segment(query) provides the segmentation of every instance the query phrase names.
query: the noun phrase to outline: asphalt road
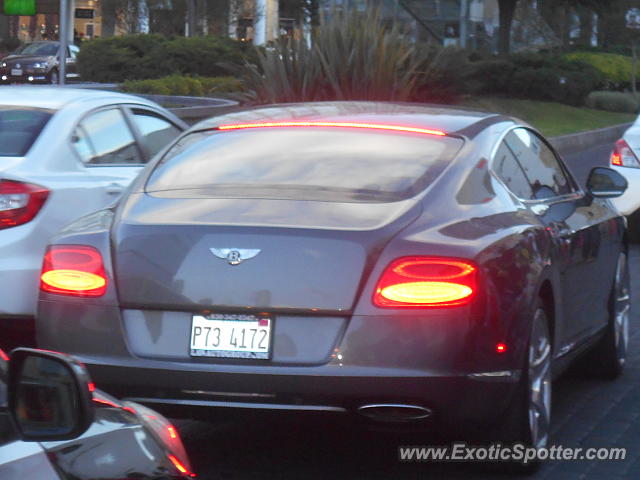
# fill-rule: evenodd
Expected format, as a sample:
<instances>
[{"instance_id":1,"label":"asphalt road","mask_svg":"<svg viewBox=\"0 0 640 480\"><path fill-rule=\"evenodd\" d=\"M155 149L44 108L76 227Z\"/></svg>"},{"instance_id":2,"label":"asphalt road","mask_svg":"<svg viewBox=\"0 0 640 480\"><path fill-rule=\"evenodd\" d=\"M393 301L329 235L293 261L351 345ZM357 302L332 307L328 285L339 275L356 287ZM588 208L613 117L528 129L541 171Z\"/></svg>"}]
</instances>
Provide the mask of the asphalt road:
<instances>
[{"instance_id":1,"label":"asphalt road","mask_svg":"<svg viewBox=\"0 0 640 480\"><path fill-rule=\"evenodd\" d=\"M322 479L327 478L363 479L386 478L402 479L435 478L472 479L507 478L474 464L399 463L397 449L401 445L433 445L435 440L416 436L364 433L336 420L280 416L269 420L250 418L230 419L222 418L216 422L175 421L200 479ZM632 311L628 364L622 377L612 382L590 378L586 375L568 374L554 382L552 433L551 443L568 447L627 447L627 458L623 461L557 461L545 463L532 479L601 479L640 478L640 307ZM606 165L610 149L610 145L604 145L566 156L571 169L583 184L592 165ZM633 306L640 303L640 246L634 246L631 255Z\"/></svg>"}]
</instances>

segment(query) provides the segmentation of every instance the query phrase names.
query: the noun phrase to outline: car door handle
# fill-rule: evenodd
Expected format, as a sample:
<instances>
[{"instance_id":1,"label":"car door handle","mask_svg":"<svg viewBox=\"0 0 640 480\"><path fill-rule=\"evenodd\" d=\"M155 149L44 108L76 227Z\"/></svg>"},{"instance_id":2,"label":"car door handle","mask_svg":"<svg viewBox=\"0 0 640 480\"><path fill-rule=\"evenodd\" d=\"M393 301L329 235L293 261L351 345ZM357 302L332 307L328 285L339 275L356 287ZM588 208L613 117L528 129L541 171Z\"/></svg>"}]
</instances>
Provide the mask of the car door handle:
<instances>
[{"instance_id":1,"label":"car door handle","mask_svg":"<svg viewBox=\"0 0 640 480\"><path fill-rule=\"evenodd\" d=\"M112 183L107 186L105 190L107 194L114 195L121 194L124 190L125 187L123 185L116 183Z\"/></svg>"}]
</instances>

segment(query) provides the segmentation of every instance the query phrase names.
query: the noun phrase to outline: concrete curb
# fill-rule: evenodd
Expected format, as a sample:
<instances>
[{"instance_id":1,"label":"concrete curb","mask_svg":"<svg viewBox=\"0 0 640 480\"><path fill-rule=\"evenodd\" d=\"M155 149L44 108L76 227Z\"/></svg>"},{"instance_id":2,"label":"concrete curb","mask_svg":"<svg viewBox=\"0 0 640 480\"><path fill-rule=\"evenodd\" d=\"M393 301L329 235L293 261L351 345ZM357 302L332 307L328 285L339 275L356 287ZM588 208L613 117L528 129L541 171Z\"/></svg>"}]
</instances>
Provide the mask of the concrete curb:
<instances>
[{"instance_id":1,"label":"concrete curb","mask_svg":"<svg viewBox=\"0 0 640 480\"><path fill-rule=\"evenodd\" d=\"M218 98L179 96L155 95L148 95L138 94L136 95L153 101L162 105L169 105L168 109L177 116L183 120L193 122L216 115L220 115L239 108L239 102L231 100Z\"/></svg>"},{"instance_id":2,"label":"concrete curb","mask_svg":"<svg viewBox=\"0 0 640 480\"><path fill-rule=\"evenodd\" d=\"M193 123L212 116L223 114L236 109L240 106L239 102L231 100L219 98L164 95L158 95L122 92L117 83L82 83L74 84L72 83L64 86L71 88L80 88L106 90L117 91L131 95L142 97L155 102L161 105L170 105L166 108L177 116L189 123Z\"/></svg>"},{"instance_id":3,"label":"concrete curb","mask_svg":"<svg viewBox=\"0 0 640 480\"><path fill-rule=\"evenodd\" d=\"M561 154L585 150L596 145L609 143L613 144L617 140L622 137L623 133L632 125L632 122L613 126L595 130L559 136L550 138L550 142L556 149Z\"/></svg>"}]
</instances>

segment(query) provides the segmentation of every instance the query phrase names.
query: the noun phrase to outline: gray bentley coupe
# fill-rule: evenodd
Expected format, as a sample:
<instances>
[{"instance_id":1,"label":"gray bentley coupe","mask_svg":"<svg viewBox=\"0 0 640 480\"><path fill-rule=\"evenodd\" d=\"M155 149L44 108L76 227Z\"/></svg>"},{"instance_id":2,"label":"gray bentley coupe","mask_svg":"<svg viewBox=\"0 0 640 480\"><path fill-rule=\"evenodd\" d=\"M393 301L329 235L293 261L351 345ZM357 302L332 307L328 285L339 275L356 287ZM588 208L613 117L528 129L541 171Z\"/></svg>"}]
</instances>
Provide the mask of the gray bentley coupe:
<instances>
[{"instance_id":1,"label":"gray bentley coupe","mask_svg":"<svg viewBox=\"0 0 640 480\"><path fill-rule=\"evenodd\" d=\"M166 411L189 408L311 411L426 429L441 428L464 435L543 446L549 441L552 379L580 354L598 355L588 368L594 373L616 377L624 365L628 334L629 286L626 223L607 199L624 193L626 179L608 168L595 168L582 189L549 143L532 127L504 116L409 104L334 102L267 106L208 119L190 128L151 163L115 206L83 218L64 229L52 241L43 260L37 328L39 346L72 353L86 364L95 380L110 393Z\"/></svg>"}]
</instances>

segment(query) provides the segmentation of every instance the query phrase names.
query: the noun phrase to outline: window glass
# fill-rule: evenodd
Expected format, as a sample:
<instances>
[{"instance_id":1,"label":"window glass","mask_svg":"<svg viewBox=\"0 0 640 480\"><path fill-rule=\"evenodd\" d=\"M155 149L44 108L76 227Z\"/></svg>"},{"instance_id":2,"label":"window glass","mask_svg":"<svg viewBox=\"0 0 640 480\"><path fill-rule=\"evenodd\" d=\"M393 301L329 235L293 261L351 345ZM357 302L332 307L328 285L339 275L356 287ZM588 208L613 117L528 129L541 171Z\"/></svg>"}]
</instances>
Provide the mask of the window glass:
<instances>
[{"instance_id":1,"label":"window glass","mask_svg":"<svg viewBox=\"0 0 640 480\"><path fill-rule=\"evenodd\" d=\"M35 108L4 106L0 105L0 156L24 156L38 137L44 127L52 116L53 112L49 110Z\"/></svg>"},{"instance_id":2,"label":"window glass","mask_svg":"<svg viewBox=\"0 0 640 480\"><path fill-rule=\"evenodd\" d=\"M570 184L553 151L544 143L542 139L531 131L523 128L518 128L507 134L505 140L522 168L531 186L532 192L531 199L544 199L566 194L572 191Z\"/></svg>"},{"instance_id":3,"label":"window glass","mask_svg":"<svg viewBox=\"0 0 640 480\"><path fill-rule=\"evenodd\" d=\"M59 43L55 42L36 42L34 43L26 44L15 51L14 54L27 55L33 55L52 56L57 55L59 48Z\"/></svg>"},{"instance_id":4,"label":"window glass","mask_svg":"<svg viewBox=\"0 0 640 480\"><path fill-rule=\"evenodd\" d=\"M122 113L119 109L111 109L97 112L84 119L75 130L72 139L73 145L85 164L96 165L123 165L132 164L136 165L144 163L138 151L133 135L128 126Z\"/></svg>"},{"instance_id":5,"label":"window glass","mask_svg":"<svg viewBox=\"0 0 640 480\"><path fill-rule=\"evenodd\" d=\"M167 120L153 113L142 110L133 110L133 119L139 131L142 138L142 142L148 150L150 157L154 156L182 132Z\"/></svg>"},{"instance_id":6,"label":"window glass","mask_svg":"<svg viewBox=\"0 0 640 480\"><path fill-rule=\"evenodd\" d=\"M509 190L519 198L524 199L530 199L532 196L532 191L528 181L522 169L516 160L511 151L503 140L497 152L494 161L494 169L499 178L503 181Z\"/></svg>"},{"instance_id":7,"label":"window glass","mask_svg":"<svg viewBox=\"0 0 640 480\"><path fill-rule=\"evenodd\" d=\"M79 48L75 46L71 45L70 47L69 45L69 54L70 58L76 58L79 51Z\"/></svg>"},{"instance_id":8,"label":"window glass","mask_svg":"<svg viewBox=\"0 0 640 480\"><path fill-rule=\"evenodd\" d=\"M461 139L420 134L377 132L348 129L312 127L295 128L263 128L202 134L197 132L183 138L172 147L155 169L146 186L148 192L164 192L163 196L190 196L224 198L266 198L307 200L376 202L397 201L415 195L431 184L452 160L463 144Z\"/></svg>"}]
</instances>

